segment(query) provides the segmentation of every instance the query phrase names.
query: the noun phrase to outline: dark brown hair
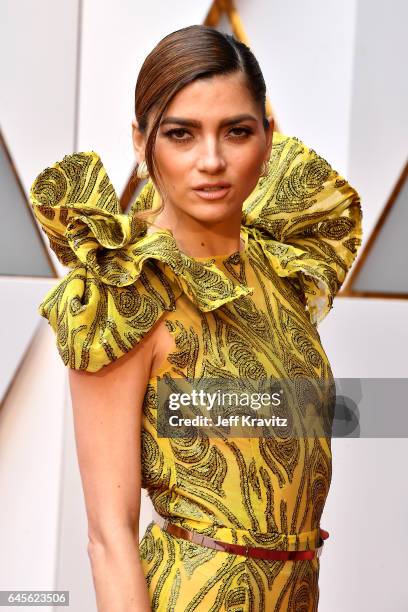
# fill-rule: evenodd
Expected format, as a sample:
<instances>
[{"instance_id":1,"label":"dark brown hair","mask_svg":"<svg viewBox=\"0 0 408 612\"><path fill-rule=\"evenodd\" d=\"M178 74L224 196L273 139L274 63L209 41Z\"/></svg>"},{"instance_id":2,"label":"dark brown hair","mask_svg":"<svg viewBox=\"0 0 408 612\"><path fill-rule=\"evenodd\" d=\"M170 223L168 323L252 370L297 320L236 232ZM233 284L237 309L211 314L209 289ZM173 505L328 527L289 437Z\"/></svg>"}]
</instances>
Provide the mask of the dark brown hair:
<instances>
[{"instance_id":1,"label":"dark brown hair","mask_svg":"<svg viewBox=\"0 0 408 612\"><path fill-rule=\"evenodd\" d=\"M225 75L240 71L245 75L245 82L255 102L261 110L265 130L269 125L265 111L266 89L265 82L259 64L249 47L231 35L219 31L209 26L201 25L192 25L173 32L163 38L146 57L138 76L135 91L135 115L141 132L146 133L149 125L149 132L146 143L145 156L149 174L161 196L163 195L163 185L161 189L160 173L155 163L154 152L156 138L162 116L173 97L186 85L197 79L210 78L214 75ZM140 219L163 211L163 200L159 209L136 213Z\"/></svg>"}]
</instances>

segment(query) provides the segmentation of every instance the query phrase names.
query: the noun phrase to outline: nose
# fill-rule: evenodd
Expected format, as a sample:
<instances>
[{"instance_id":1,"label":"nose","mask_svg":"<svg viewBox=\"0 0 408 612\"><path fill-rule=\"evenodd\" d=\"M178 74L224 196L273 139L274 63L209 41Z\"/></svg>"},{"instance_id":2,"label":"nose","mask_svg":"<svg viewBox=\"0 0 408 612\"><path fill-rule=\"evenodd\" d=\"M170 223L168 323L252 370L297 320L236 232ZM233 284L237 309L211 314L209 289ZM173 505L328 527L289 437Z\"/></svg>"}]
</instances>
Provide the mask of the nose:
<instances>
[{"instance_id":1,"label":"nose","mask_svg":"<svg viewBox=\"0 0 408 612\"><path fill-rule=\"evenodd\" d=\"M202 148L200 151L197 166L200 171L210 173L216 173L225 169L226 163L221 147L216 139L210 139L203 143Z\"/></svg>"}]
</instances>

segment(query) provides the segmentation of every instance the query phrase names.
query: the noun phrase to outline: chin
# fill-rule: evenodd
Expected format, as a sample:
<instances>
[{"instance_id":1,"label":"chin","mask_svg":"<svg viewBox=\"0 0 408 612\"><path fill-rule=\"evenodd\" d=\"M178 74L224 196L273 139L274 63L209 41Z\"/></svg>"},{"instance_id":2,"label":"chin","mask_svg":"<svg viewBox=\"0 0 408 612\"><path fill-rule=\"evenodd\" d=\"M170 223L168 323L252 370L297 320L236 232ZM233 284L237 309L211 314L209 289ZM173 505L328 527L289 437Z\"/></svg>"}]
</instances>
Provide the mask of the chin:
<instances>
[{"instance_id":1,"label":"chin","mask_svg":"<svg viewBox=\"0 0 408 612\"><path fill-rule=\"evenodd\" d=\"M210 224L221 223L231 218L234 212L230 204L219 202L211 202L213 203L195 205L193 209L186 212L198 222Z\"/></svg>"}]
</instances>

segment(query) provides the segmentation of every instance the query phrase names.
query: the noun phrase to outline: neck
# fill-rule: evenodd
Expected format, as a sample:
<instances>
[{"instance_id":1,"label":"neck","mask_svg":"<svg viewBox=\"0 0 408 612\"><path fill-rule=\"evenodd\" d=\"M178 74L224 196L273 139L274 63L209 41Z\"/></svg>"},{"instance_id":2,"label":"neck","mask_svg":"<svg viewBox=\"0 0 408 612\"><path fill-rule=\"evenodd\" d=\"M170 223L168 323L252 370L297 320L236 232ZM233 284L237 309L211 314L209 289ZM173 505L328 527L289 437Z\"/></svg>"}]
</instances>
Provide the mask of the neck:
<instances>
[{"instance_id":1,"label":"neck","mask_svg":"<svg viewBox=\"0 0 408 612\"><path fill-rule=\"evenodd\" d=\"M181 221L169 218L168 213L165 217L164 211L154 218L153 229L157 228L170 230L176 241L179 249L188 256L195 257L209 257L221 255L231 254L237 251L242 251L243 247L242 240L240 234L241 223L241 218L230 219L217 223L206 224L190 217L185 218Z\"/></svg>"}]
</instances>

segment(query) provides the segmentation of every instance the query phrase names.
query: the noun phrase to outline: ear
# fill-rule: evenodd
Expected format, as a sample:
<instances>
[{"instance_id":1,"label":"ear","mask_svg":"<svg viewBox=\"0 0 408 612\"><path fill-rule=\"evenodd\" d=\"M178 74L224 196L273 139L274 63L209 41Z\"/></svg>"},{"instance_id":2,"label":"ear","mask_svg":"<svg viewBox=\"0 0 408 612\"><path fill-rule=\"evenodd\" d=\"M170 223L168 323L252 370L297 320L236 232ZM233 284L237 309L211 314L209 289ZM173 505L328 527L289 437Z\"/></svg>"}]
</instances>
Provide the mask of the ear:
<instances>
[{"instance_id":1,"label":"ear","mask_svg":"<svg viewBox=\"0 0 408 612\"><path fill-rule=\"evenodd\" d=\"M145 139L139 128L137 120L133 118L132 123L132 135L133 147L137 158L139 163L145 159Z\"/></svg>"},{"instance_id":2,"label":"ear","mask_svg":"<svg viewBox=\"0 0 408 612\"><path fill-rule=\"evenodd\" d=\"M274 130L274 120L272 116L273 115L271 115L267 117L269 125L269 127L267 131L266 132L266 143L267 153L265 158L267 162L268 161L270 157L272 149L273 136Z\"/></svg>"}]
</instances>

